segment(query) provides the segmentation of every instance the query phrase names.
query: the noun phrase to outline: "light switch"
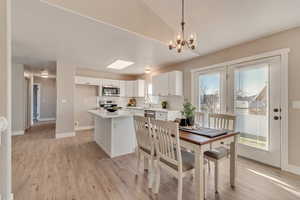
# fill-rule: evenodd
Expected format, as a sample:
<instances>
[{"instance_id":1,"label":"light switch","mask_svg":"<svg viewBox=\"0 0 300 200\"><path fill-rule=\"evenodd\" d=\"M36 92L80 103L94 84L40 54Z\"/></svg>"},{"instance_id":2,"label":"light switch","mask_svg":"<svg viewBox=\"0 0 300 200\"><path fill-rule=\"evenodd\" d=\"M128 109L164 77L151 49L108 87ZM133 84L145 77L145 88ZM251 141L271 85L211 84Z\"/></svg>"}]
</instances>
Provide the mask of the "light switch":
<instances>
[{"instance_id":1,"label":"light switch","mask_svg":"<svg viewBox=\"0 0 300 200\"><path fill-rule=\"evenodd\" d=\"M292 108L295 109L300 109L300 101L293 101L292 104Z\"/></svg>"}]
</instances>

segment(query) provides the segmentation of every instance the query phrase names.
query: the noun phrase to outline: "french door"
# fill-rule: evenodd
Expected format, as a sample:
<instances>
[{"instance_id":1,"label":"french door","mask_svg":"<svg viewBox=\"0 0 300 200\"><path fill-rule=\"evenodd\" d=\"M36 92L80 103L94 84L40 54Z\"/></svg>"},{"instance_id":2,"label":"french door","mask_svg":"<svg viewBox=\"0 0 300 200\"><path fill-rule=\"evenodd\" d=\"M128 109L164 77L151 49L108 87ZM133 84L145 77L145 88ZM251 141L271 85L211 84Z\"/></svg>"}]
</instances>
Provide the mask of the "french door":
<instances>
[{"instance_id":1,"label":"french door","mask_svg":"<svg viewBox=\"0 0 300 200\"><path fill-rule=\"evenodd\" d=\"M236 125L236 130L240 132L239 147L239 155L276 167L281 167L281 124L280 122L281 118L280 114L281 110L280 71L281 65L279 56L228 66L207 71L201 71L197 73L196 84L196 92L197 90L196 100L199 110L210 113L233 113L237 116Z\"/></svg>"}]
</instances>

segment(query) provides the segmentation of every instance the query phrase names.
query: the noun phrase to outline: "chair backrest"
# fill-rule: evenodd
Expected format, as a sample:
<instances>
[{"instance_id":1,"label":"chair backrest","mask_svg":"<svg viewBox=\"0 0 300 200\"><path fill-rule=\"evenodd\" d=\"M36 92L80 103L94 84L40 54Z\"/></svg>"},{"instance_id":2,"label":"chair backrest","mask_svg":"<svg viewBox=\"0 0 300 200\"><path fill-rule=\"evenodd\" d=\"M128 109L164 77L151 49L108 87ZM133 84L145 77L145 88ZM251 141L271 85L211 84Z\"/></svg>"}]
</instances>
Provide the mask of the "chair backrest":
<instances>
[{"instance_id":1,"label":"chair backrest","mask_svg":"<svg viewBox=\"0 0 300 200\"><path fill-rule=\"evenodd\" d=\"M209 120L208 118L209 126L210 128L223 129L231 130L234 131L235 129L236 120L236 116L235 115L225 114L209 114Z\"/></svg>"},{"instance_id":2,"label":"chair backrest","mask_svg":"<svg viewBox=\"0 0 300 200\"><path fill-rule=\"evenodd\" d=\"M181 151L179 135L179 128L178 123L158 120L151 120L150 122L153 128L152 127L153 134L156 140L155 141L155 147L157 155L159 159L162 159L176 166L177 166L178 170L182 172L182 162Z\"/></svg>"},{"instance_id":3,"label":"chair backrest","mask_svg":"<svg viewBox=\"0 0 300 200\"><path fill-rule=\"evenodd\" d=\"M144 151L147 150L152 153L154 153L154 139L151 134L149 123L150 122L148 118L143 117L139 116L134 116L134 123L136 136L138 148L144 150Z\"/></svg>"},{"instance_id":4,"label":"chair backrest","mask_svg":"<svg viewBox=\"0 0 300 200\"><path fill-rule=\"evenodd\" d=\"M203 112L196 112L195 115L195 124L200 126L203 127L204 127L205 123L204 125L205 115Z\"/></svg>"}]
</instances>

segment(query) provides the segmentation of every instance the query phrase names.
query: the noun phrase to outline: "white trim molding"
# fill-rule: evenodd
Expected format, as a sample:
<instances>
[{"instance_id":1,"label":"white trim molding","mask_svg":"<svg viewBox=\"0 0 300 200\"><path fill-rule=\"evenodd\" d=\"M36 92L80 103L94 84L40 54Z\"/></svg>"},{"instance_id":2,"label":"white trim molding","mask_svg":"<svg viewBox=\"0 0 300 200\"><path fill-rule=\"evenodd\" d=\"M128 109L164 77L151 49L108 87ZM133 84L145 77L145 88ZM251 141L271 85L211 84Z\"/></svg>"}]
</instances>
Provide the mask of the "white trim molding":
<instances>
[{"instance_id":1,"label":"white trim molding","mask_svg":"<svg viewBox=\"0 0 300 200\"><path fill-rule=\"evenodd\" d=\"M76 136L76 133L74 132L68 132L66 133L56 133L56 139L59 139L68 137L72 137Z\"/></svg>"},{"instance_id":2,"label":"white trim molding","mask_svg":"<svg viewBox=\"0 0 300 200\"><path fill-rule=\"evenodd\" d=\"M285 171L295 174L300 175L300 167L299 166L288 164L290 165L287 165L284 171Z\"/></svg>"},{"instance_id":3,"label":"white trim molding","mask_svg":"<svg viewBox=\"0 0 300 200\"><path fill-rule=\"evenodd\" d=\"M18 136L26 134L25 133L25 131L24 130L21 130L17 131L12 131L12 136Z\"/></svg>"},{"instance_id":4,"label":"white trim molding","mask_svg":"<svg viewBox=\"0 0 300 200\"><path fill-rule=\"evenodd\" d=\"M281 49L272 51L237 59L225 62L203 67L198 68L190 70L191 76L191 97L192 101L195 101L197 92L196 89L195 84L197 80L197 72L199 72L211 70L247 62L276 56L280 56L281 60L281 107L282 110L281 115L282 118L281 123L281 170L286 171L293 173L300 174L300 167L289 165L288 158L288 112L289 108L288 89L288 55L291 49L287 48Z\"/></svg>"},{"instance_id":5,"label":"white trim molding","mask_svg":"<svg viewBox=\"0 0 300 200\"><path fill-rule=\"evenodd\" d=\"M57 119L55 118L41 118L37 121L45 122L46 121L55 121Z\"/></svg>"},{"instance_id":6,"label":"white trim molding","mask_svg":"<svg viewBox=\"0 0 300 200\"><path fill-rule=\"evenodd\" d=\"M75 130L75 131L79 131L90 130L94 129L94 126L80 126L82 127L77 127Z\"/></svg>"}]
</instances>

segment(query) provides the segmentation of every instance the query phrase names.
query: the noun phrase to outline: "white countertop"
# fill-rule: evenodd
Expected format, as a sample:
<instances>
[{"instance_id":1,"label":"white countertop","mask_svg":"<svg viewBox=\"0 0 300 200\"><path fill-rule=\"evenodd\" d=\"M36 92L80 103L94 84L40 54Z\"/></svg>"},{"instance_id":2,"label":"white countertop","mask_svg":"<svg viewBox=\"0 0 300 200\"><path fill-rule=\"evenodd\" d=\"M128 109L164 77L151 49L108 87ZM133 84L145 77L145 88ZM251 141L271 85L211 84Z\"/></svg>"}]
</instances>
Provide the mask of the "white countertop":
<instances>
[{"instance_id":1,"label":"white countertop","mask_svg":"<svg viewBox=\"0 0 300 200\"><path fill-rule=\"evenodd\" d=\"M115 118L126 117L130 117L134 116L130 113L131 112L125 111L120 110L113 113L101 110L89 110L88 112L93 115L94 115L104 118Z\"/></svg>"},{"instance_id":2,"label":"white countertop","mask_svg":"<svg viewBox=\"0 0 300 200\"><path fill-rule=\"evenodd\" d=\"M153 108L139 107L125 107L128 109L144 110L149 110L161 112L180 112L177 110L173 110L158 108Z\"/></svg>"}]
</instances>

